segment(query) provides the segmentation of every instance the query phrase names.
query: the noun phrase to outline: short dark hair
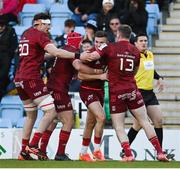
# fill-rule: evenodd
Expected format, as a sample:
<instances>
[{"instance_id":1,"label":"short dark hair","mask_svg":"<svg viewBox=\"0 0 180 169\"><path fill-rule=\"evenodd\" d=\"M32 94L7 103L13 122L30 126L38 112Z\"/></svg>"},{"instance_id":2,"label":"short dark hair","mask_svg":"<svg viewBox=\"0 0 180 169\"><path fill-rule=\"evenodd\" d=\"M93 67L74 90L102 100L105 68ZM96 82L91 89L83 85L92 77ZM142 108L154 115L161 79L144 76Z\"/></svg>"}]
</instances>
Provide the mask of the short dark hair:
<instances>
[{"instance_id":1,"label":"short dark hair","mask_svg":"<svg viewBox=\"0 0 180 169\"><path fill-rule=\"evenodd\" d=\"M81 44L90 43L88 44L93 45L93 42L92 41L88 39L84 39L81 43Z\"/></svg>"},{"instance_id":2,"label":"short dark hair","mask_svg":"<svg viewBox=\"0 0 180 169\"><path fill-rule=\"evenodd\" d=\"M147 34L143 32L141 32L137 34L136 35L134 39L134 42L137 42L138 41L138 37L144 36L148 38Z\"/></svg>"},{"instance_id":3,"label":"short dark hair","mask_svg":"<svg viewBox=\"0 0 180 169\"><path fill-rule=\"evenodd\" d=\"M130 38L132 31L131 27L128 25L124 24L120 26L119 31L121 35L121 37L128 39L130 39Z\"/></svg>"},{"instance_id":4,"label":"short dark hair","mask_svg":"<svg viewBox=\"0 0 180 169\"><path fill-rule=\"evenodd\" d=\"M67 19L66 21L65 19L64 26L67 27L75 27L76 25L75 21L72 19Z\"/></svg>"},{"instance_id":5,"label":"short dark hair","mask_svg":"<svg viewBox=\"0 0 180 169\"><path fill-rule=\"evenodd\" d=\"M104 31L98 31L95 33L95 37L106 37L107 39L107 33Z\"/></svg>"},{"instance_id":6,"label":"short dark hair","mask_svg":"<svg viewBox=\"0 0 180 169\"><path fill-rule=\"evenodd\" d=\"M33 19L33 21L35 21L41 19L46 19L44 20L49 19L51 19L51 16L47 13L39 13L35 15Z\"/></svg>"}]
</instances>

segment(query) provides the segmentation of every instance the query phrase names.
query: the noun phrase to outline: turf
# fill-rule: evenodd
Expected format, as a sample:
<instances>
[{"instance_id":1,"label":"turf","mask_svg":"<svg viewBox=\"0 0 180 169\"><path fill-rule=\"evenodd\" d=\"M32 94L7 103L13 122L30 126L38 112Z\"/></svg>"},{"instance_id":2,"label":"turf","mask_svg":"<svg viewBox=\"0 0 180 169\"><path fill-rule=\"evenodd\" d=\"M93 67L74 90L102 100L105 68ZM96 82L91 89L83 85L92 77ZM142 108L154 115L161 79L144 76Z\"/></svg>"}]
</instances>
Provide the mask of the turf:
<instances>
[{"instance_id":1,"label":"turf","mask_svg":"<svg viewBox=\"0 0 180 169\"><path fill-rule=\"evenodd\" d=\"M62 161L27 161L9 160L0 160L0 168L180 168L180 162L173 161L168 163L155 161L142 161L128 162L113 161L99 162L95 162L91 163L79 161L72 161L68 162Z\"/></svg>"}]
</instances>

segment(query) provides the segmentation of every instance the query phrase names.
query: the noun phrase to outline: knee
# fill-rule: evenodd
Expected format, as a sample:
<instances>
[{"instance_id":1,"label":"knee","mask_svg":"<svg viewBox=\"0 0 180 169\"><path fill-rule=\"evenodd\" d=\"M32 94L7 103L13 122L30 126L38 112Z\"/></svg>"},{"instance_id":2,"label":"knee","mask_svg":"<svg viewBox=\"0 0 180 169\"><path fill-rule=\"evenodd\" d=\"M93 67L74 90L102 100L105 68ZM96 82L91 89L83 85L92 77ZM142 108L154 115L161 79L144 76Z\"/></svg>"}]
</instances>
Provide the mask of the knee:
<instances>
[{"instance_id":1,"label":"knee","mask_svg":"<svg viewBox=\"0 0 180 169\"><path fill-rule=\"evenodd\" d=\"M133 126L133 130L134 128L137 132L138 131L141 129L141 125L137 122L134 122L132 128Z\"/></svg>"},{"instance_id":2,"label":"knee","mask_svg":"<svg viewBox=\"0 0 180 169\"><path fill-rule=\"evenodd\" d=\"M72 116L71 118L61 118L61 123L62 121L63 126L65 126L69 128L72 128L74 124L74 120Z\"/></svg>"},{"instance_id":3,"label":"knee","mask_svg":"<svg viewBox=\"0 0 180 169\"><path fill-rule=\"evenodd\" d=\"M97 121L102 123L106 123L105 122L106 119L105 114L99 114L97 117Z\"/></svg>"},{"instance_id":4,"label":"knee","mask_svg":"<svg viewBox=\"0 0 180 169\"><path fill-rule=\"evenodd\" d=\"M119 133L123 133L124 131L125 130L123 125L113 125L113 127L117 134L117 131Z\"/></svg>"},{"instance_id":5,"label":"knee","mask_svg":"<svg viewBox=\"0 0 180 169\"><path fill-rule=\"evenodd\" d=\"M162 128L162 119L156 119L153 123L155 128Z\"/></svg>"}]
</instances>

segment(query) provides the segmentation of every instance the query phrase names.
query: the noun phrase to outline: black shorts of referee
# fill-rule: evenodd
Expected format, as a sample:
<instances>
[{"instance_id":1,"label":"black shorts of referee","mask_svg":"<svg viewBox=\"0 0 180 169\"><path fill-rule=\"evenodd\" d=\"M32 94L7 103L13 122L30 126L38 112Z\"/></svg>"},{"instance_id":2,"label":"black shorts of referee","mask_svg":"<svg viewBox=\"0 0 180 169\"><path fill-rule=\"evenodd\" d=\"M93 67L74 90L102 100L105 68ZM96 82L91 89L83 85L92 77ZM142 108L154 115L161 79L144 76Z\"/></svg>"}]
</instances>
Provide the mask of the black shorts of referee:
<instances>
[{"instance_id":1,"label":"black shorts of referee","mask_svg":"<svg viewBox=\"0 0 180 169\"><path fill-rule=\"evenodd\" d=\"M139 90L141 93L146 107L152 105L159 105L159 103L155 94L153 90L145 90L139 89Z\"/></svg>"}]
</instances>

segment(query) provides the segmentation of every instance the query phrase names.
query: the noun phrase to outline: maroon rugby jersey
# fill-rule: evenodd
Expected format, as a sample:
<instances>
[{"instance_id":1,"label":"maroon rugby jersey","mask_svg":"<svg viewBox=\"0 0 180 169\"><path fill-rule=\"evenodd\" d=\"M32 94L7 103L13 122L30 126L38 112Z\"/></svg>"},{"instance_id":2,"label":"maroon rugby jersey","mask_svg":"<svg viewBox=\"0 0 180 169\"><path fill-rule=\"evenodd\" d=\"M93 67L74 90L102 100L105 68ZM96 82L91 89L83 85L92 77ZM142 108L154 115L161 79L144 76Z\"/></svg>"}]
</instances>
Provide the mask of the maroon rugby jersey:
<instances>
[{"instance_id":1,"label":"maroon rugby jersey","mask_svg":"<svg viewBox=\"0 0 180 169\"><path fill-rule=\"evenodd\" d=\"M41 77L40 72L40 68L44 60L44 56L45 52L44 49L47 44L51 43L51 42L47 34L34 28L29 28L29 29L25 31L20 40L19 45L19 55L20 57L18 70L17 70L15 78L18 79L38 79Z\"/></svg>"},{"instance_id":2,"label":"maroon rugby jersey","mask_svg":"<svg viewBox=\"0 0 180 169\"><path fill-rule=\"evenodd\" d=\"M103 89L104 87L104 81L100 80L94 80L92 81L82 81L81 84L82 88L83 86L85 87L97 89ZM99 69L103 69L105 66L104 59L102 58L100 59L95 61L84 63L85 64L92 68ZM89 51L91 52L95 51L95 48L94 48Z\"/></svg>"},{"instance_id":3,"label":"maroon rugby jersey","mask_svg":"<svg viewBox=\"0 0 180 169\"><path fill-rule=\"evenodd\" d=\"M69 84L72 79L73 75L75 74L75 70L72 64L72 61L73 63L74 59L68 59L56 58L54 65L52 69L52 71L48 80L48 84L47 85L50 90L52 90L64 92L68 92L69 90ZM77 52L77 49L71 46L66 45L62 48L65 50L72 52Z\"/></svg>"},{"instance_id":4,"label":"maroon rugby jersey","mask_svg":"<svg viewBox=\"0 0 180 169\"><path fill-rule=\"evenodd\" d=\"M104 57L108 65L109 82L110 88L114 91L126 89L136 87L136 83L134 77L134 72L135 68L139 66L140 56L138 49L127 41L121 41L114 43L110 43L107 45L103 45L105 46L98 50L98 53L103 57Z\"/></svg>"}]
</instances>

